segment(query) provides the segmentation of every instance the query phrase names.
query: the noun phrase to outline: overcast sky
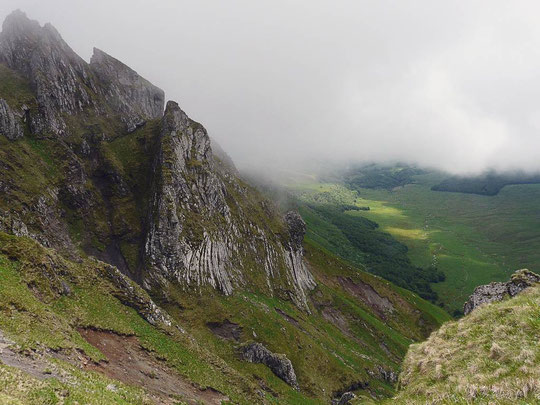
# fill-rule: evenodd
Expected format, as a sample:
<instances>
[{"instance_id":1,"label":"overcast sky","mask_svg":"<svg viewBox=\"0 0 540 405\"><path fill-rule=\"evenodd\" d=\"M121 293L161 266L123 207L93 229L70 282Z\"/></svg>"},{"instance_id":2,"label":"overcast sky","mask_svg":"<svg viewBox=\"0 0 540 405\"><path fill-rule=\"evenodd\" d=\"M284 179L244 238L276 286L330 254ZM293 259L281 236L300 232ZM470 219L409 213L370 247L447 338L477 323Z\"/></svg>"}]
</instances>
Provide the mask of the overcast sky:
<instances>
[{"instance_id":1,"label":"overcast sky","mask_svg":"<svg viewBox=\"0 0 540 405\"><path fill-rule=\"evenodd\" d=\"M88 61L95 45L117 58L166 91L166 98L176 100L193 119L203 123L212 137L218 140L240 166L250 163L302 164L305 160L356 161L398 160L443 168L455 172L479 171L489 167L540 169L540 3L536 1L428 1L217 0L148 0L1 0L0 18L18 7L40 23L51 22L75 51Z\"/></svg>"}]
</instances>

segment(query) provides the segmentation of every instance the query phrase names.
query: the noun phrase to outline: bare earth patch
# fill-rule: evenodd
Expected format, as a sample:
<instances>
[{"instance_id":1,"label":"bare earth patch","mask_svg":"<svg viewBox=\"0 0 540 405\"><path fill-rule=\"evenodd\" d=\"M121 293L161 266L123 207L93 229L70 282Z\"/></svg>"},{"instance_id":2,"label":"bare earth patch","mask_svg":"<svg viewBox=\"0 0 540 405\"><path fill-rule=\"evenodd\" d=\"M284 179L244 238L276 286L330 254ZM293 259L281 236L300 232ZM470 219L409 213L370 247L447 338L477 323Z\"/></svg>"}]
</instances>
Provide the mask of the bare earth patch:
<instances>
[{"instance_id":1,"label":"bare earth patch","mask_svg":"<svg viewBox=\"0 0 540 405\"><path fill-rule=\"evenodd\" d=\"M372 308L382 319L386 319L386 315L394 310L394 307L389 299L378 294L373 288L373 287L361 281L354 281L348 277L338 277L339 281L343 288L352 295L360 299Z\"/></svg>"},{"instance_id":2,"label":"bare earth patch","mask_svg":"<svg viewBox=\"0 0 540 405\"><path fill-rule=\"evenodd\" d=\"M89 363L84 367L101 373L109 377L120 381L126 384L142 387L160 404L174 404L178 398L190 404L202 403L218 405L229 398L212 388L202 389L196 387L174 370L158 360L140 346L137 338L133 336L121 336L110 332L82 329L80 333L88 342L97 348L106 356L107 360L97 363Z\"/></svg>"},{"instance_id":3,"label":"bare earth patch","mask_svg":"<svg viewBox=\"0 0 540 405\"><path fill-rule=\"evenodd\" d=\"M62 376L58 372L57 368L47 360L43 355L36 353L22 354L13 349L15 343L4 337L2 331L0 331L0 363L19 369L38 379L42 380L55 377L62 380Z\"/></svg>"}]
</instances>

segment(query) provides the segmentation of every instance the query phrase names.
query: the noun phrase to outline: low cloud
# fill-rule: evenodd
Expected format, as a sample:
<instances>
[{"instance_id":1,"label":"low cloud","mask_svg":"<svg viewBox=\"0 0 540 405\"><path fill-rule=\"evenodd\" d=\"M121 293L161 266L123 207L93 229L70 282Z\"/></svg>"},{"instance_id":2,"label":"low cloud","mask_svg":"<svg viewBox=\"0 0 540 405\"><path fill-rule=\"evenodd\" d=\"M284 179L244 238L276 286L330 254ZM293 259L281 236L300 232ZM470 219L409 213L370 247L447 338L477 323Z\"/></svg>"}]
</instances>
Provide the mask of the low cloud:
<instances>
[{"instance_id":1,"label":"low cloud","mask_svg":"<svg viewBox=\"0 0 540 405\"><path fill-rule=\"evenodd\" d=\"M379 1L237 1L140 1L4 0L0 6L0 17L18 7L42 23L51 22L79 54L88 60L94 45L119 58L160 87L192 117L203 123L240 166L257 165L300 167L308 162L401 161L441 168L456 173L478 172L488 168L540 170L540 102L540 26L537 22L540 5L532 1Z\"/></svg>"}]
</instances>

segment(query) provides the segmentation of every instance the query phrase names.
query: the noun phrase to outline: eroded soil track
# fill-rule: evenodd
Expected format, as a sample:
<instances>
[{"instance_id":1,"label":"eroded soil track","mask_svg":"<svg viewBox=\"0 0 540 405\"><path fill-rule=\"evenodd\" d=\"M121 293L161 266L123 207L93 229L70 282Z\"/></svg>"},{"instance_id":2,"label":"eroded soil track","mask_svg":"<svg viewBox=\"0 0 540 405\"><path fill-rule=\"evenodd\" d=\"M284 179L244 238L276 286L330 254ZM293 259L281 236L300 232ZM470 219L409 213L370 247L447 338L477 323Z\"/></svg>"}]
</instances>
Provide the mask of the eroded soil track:
<instances>
[{"instance_id":1,"label":"eroded soil track","mask_svg":"<svg viewBox=\"0 0 540 405\"><path fill-rule=\"evenodd\" d=\"M212 388L202 389L196 387L163 362L157 359L153 355L142 348L137 338L133 336L122 336L110 332L87 329L80 329L80 333L88 342L97 348L106 356L107 360L96 363L89 363L84 367L98 372L129 385L142 387L160 404L173 404L180 400L192 404L220 404L228 398Z\"/></svg>"}]
</instances>

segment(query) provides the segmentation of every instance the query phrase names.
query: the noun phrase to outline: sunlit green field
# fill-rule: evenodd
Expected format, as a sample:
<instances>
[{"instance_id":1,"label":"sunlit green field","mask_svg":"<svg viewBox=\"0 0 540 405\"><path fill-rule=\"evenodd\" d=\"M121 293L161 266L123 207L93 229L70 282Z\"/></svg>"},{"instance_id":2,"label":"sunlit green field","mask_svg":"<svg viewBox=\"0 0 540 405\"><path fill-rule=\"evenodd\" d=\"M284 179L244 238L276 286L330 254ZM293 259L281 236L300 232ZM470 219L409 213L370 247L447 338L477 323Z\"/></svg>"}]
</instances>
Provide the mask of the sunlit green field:
<instances>
[{"instance_id":1,"label":"sunlit green field","mask_svg":"<svg viewBox=\"0 0 540 405\"><path fill-rule=\"evenodd\" d=\"M358 198L342 186L334 184L297 184L291 187L298 193L334 193L338 198L358 206L369 206L371 211L349 211L348 215L361 215L378 223L380 227L408 246L410 257L414 264L424 267L433 264L446 273L446 281L432 286L450 312L461 309L464 302L477 285L506 279L514 270L527 267L536 272L540 271L540 185L526 185L506 186L497 196L485 196L469 194L430 191L431 186L442 180L439 174L416 176L417 183L392 190L359 189Z\"/></svg>"}]
</instances>

